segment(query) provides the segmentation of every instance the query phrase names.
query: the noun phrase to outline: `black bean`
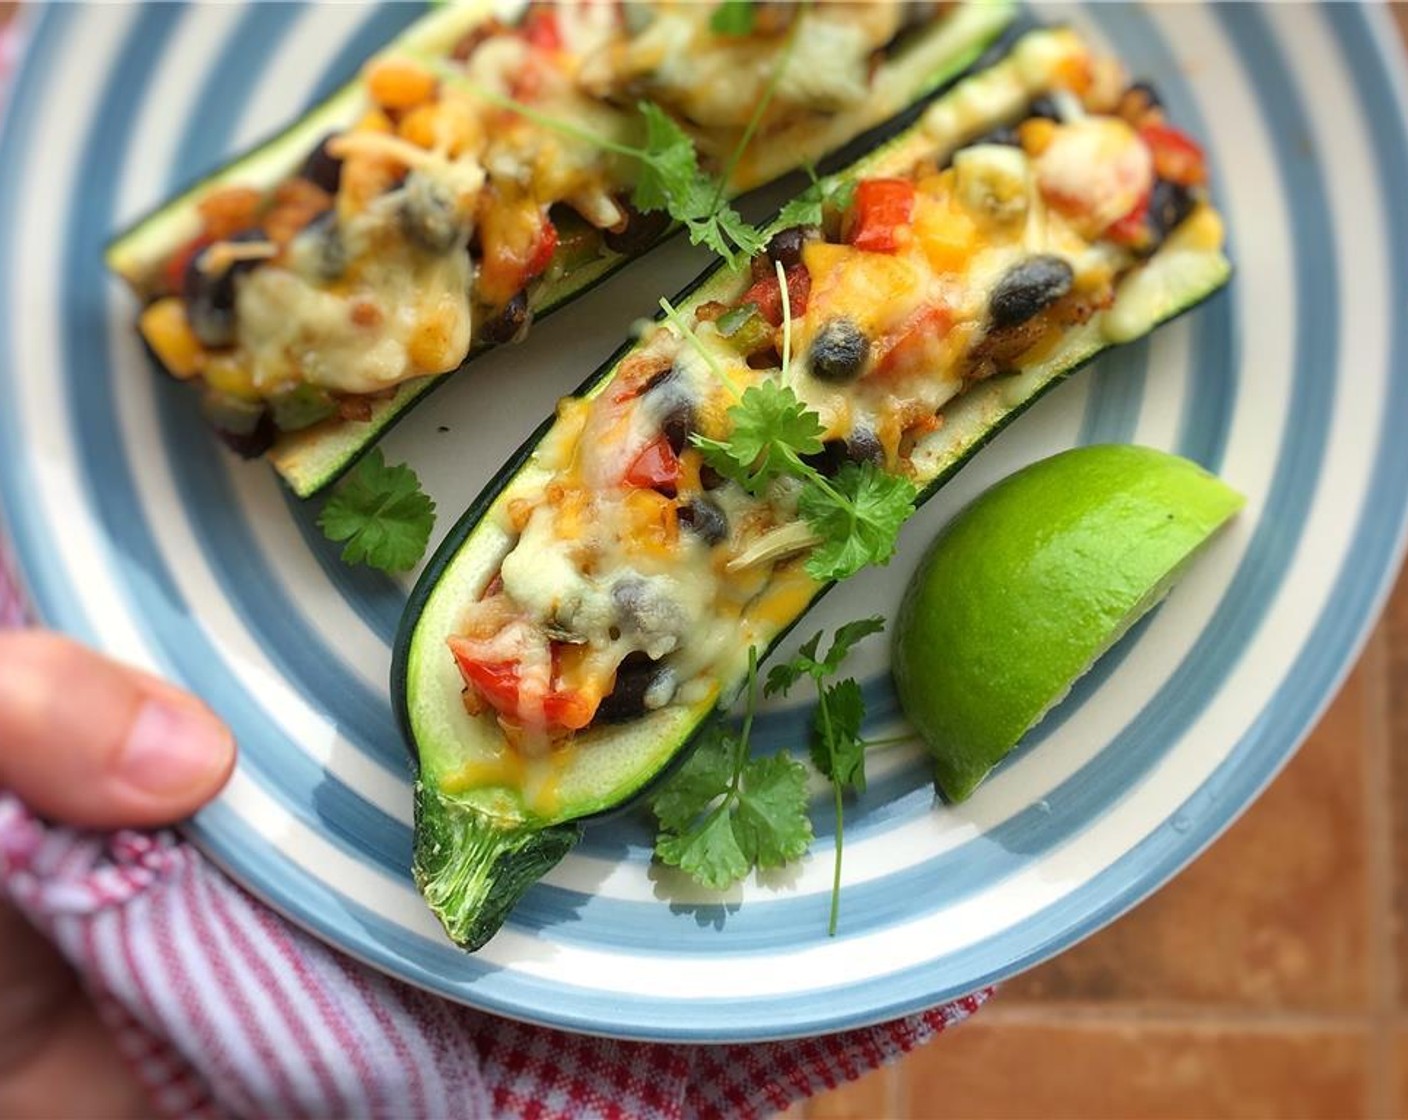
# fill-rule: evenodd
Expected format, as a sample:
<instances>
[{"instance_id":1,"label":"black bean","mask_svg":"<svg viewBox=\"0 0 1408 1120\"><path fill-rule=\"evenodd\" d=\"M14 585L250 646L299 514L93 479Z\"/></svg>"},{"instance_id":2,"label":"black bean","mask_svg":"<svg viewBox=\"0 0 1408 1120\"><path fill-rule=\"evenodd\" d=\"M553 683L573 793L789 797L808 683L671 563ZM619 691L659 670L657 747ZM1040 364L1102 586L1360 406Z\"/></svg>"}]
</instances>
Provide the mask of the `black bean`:
<instances>
[{"instance_id":1,"label":"black bean","mask_svg":"<svg viewBox=\"0 0 1408 1120\"><path fill-rule=\"evenodd\" d=\"M621 629L625 632L650 638L677 634L682 616L678 605L664 595L658 582L631 576L616 581L611 590L611 597Z\"/></svg>"},{"instance_id":2,"label":"black bean","mask_svg":"<svg viewBox=\"0 0 1408 1120\"><path fill-rule=\"evenodd\" d=\"M803 249L808 242L819 238L819 231L814 227L793 226L780 231L772 237L767 246L767 256L770 261L782 264L785 270L790 270L802 263Z\"/></svg>"},{"instance_id":3,"label":"black bean","mask_svg":"<svg viewBox=\"0 0 1408 1120\"><path fill-rule=\"evenodd\" d=\"M652 245L661 237L672 222L668 214L662 211L641 212L624 199L617 199L618 203L627 214L626 228L619 231L608 230L604 232L604 241L607 247L614 252L629 255L637 255Z\"/></svg>"},{"instance_id":4,"label":"black bean","mask_svg":"<svg viewBox=\"0 0 1408 1120\"><path fill-rule=\"evenodd\" d=\"M677 456L682 453L686 446L690 435L694 430L694 406L688 399L681 399L674 404L661 421L661 430L672 450Z\"/></svg>"},{"instance_id":5,"label":"black bean","mask_svg":"<svg viewBox=\"0 0 1408 1120\"><path fill-rule=\"evenodd\" d=\"M699 496L680 508L677 515L680 523L696 535L707 545L712 546L720 543L728 537L728 524L726 515L718 504L707 497Z\"/></svg>"},{"instance_id":6,"label":"black bean","mask_svg":"<svg viewBox=\"0 0 1408 1120\"><path fill-rule=\"evenodd\" d=\"M401 226L408 239L431 253L445 253L455 246L461 235L463 226L452 194L446 187L428 176L413 172L405 181L399 214Z\"/></svg>"},{"instance_id":7,"label":"black bean","mask_svg":"<svg viewBox=\"0 0 1408 1120\"><path fill-rule=\"evenodd\" d=\"M1015 147L1021 147L1021 141L1015 127L1011 126L1000 126L972 142L973 145L985 144Z\"/></svg>"},{"instance_id":8,"label":"black bean","mask_svg":"<svg viewBox=\"0 0 1408 1120\"><path fill-rule=\"evenodd\" d=\"M335 280L345 272L348 261L348 254L334 210L327 210L315 217L298 235L300 239L308 239L312 249L311 259L319 277L328 280Z\"/></svg>"},{"instance_id":9,"label":"black bean","mask_svg":"<svg viewBox=\"0 0 1408 1120\"><path fill-rule=\"evenodd\" d=\"M331 155L328 151L328 143L337 134L329 134L322 139L306 160L300 176L330 194L336 194L339 188L343 164L342 160Z\"/></svg>"},{"instance_id":10,"label":"black bean","mask_svg":"<svg viewBox=\"0 0 1408 1120\"><path fill-rule=\"evenodd\" d=\"M866 428L858 428L845 439L835 439L826 441L821 452L803 457L803 460L826 477L834 477L847 462L862 465L867 461L883 467L885 459L884 449L875 433Z\"/></svg>"},{"instance_id":11,"label":"black bean","mask_svg":"<svg viewBox=\"0 0 1408 1120\"><path fill-rule=\"evenodd\" d=\"M524 331L530 320L527 288L519 291L507 304L481 325L479 332L479 340L483 343L491 345L505 344L514 341Z\"/></svg>"},{"instance_id":12,"label":"black bean","mask_svg":"<svg viewBox=\"0 0 1408 1120\"><path fill-rule=\"evenodd\" d=\"M236 277L257 267L260 262L252 260L235 261L219 272L209 272L203 265L208 259L209 247L191 258L185 269L182 294L186 302L188 320L193 332L205 346L217 348L233 345L236 337ZM234 243L266 240L262 231L255 229L240 232L225 240Z\"/></svg>"},{"instance_id":13,"label":"black bean","mask_svg":"<svg viewBox=\"0 0 1408 1120\"><path fill-rule=\"evenodd\" d=\"M600 724L615 724L639 718L651 710L663 706L673 693L671 670L654 661L642 652L636 651L627 655L619 665L612 691L600 703L594 721Z\"/></svg>"},{"instance_id":14,"label":"black bean","mask_svg":"<svg viewBox=\"0 0 1408 1120\"><path fill-rule=\"evenodd\" d=\"M1151 191L1148 209L1148 220L1153 242L1151 250L1157 247L1191 212L1195 205L1195 199L1187 187L1164 180L1158 179Z\"/></svg>"},{"instance_id":15,"label":"black bean","mask_svg":"<svg viewBox=\"0 0 1408 1120\"><path fill-rule=\"evenodd\" d=\"M1074 278L1072 267L1064 259L1051 255L1038 255L1026 259L1009 270L998 283L990 297L989 316L991 329L999 330L1026 322L1067 294L1072 286Z\"/></svg>"},{"instance_id":16,"label":"black bean","mask_svg":"<svg viewBox=\"0 0 1408 1120\"><path fill-rule=\"evenodd\" d=\"M242 422L235 428L222 427L217 418L212 417L215 433L228 448L245 459L252 459L261 456L271 448L279 433L271 411L265 408L248 428Z\"/></svg>"},{"instance_id":17,"label":"black bean","mask_svg":"<svg viewBox=\"0 0 1408 1120\"><path fill-rule=\"evenodd\" d=\"M700 484L705 491L717 490L727 482L727 478L710 465L706 463L700 467Z\"/></svg>"},{"instance_id":18,"label":"black bean","mask_svg":"<svg viewBox=\"0 0 1408 1120\"><path fill-rule=\"evenodd\" d=\"M852 381L860 375L869 356L870 341L853 321L844 317L836 317L826 322L813 340L809 350L809 365L812 376L827 382L842 383Z\"/></svg>"},{"instance_id":19,"label":"black bean","mask_svg":"<svg viewBox=\"0 0 1408 1120\"><path fill-rule=\"evenodd\" d=\"M1039 118L1048 119L1059 123L1062 119L1060 112L1053 98L1046 95L1042 95L1033 100L1028 107L1027 118Z\"/></svg>"},{"instance_id":20,"label":"black bean","mask_svg":"<svg viewBox=\"0 0 1408 1120\"><path fill-rule=\"evenodd\" d=\"M1148 108L1162 107L1163 103L1153 85L1146 81L1138 81L1131 84L1128 88L1127 93L1137 93L1142 95Z\"/></svg>"}]
</instances>

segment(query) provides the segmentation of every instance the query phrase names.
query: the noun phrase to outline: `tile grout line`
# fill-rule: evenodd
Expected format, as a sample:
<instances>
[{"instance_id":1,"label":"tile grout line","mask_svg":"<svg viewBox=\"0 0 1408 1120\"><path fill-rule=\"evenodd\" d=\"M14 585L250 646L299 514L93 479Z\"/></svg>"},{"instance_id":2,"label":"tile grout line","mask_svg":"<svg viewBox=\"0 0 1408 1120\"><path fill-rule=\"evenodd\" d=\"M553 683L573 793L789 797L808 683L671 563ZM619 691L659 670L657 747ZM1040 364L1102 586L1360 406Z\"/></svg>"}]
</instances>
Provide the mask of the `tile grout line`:
<instances>
[{"instance_id":1,"label":"tile grout line","mask_svg":"<svg viewBox=\"0 0 1408 1120\"><path fill-rule=\"evenodd\" d=\"M1397 1094L1395 1030L1397 1020L1399 981L1395 944L1392 795L1392 737L1389 706L1391 664L1388 623L1381 621L1365 650L1368 745L1365 779L1367 787L1365 808L1366 870L1368 883L1371 975L1369 1104L1372 1117L1398 1116Z\"/></svg>"}]
</instances>

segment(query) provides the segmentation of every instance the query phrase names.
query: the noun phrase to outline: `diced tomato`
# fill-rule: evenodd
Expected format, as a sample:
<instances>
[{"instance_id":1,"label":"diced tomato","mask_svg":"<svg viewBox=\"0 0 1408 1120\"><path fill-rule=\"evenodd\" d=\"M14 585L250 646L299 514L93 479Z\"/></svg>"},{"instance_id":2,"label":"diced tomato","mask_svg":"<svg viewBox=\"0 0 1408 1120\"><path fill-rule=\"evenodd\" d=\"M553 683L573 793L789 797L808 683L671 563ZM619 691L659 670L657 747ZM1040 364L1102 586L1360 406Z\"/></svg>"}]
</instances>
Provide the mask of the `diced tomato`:
<instances>
[{"instance_id":1,"label":"diced tomato","mask_svg":"<svg viewBox=\"0 0 1408 1120\"><path fill-rule=\"evenodd\" d=\"M550 220L544 217L543 223L535 249L526 266L526 279L531 279L543 273L551 262L559 242L559 238L556 228Z\"/></svg>"},{"instance_id":2,"label":"diced tomato","mask_svg":"<svg viewBox=\"0 0 1408 1120\"><path fill-rule=\"evenodd\" d=\"M848 240L853 246L864 251L877 252L896 252L900 243L897 231L911 223L916 201L916 188L911 181L897 179L872 179L861 181L856 189L853 210L854 216Z\"/></svg>"},{"instance_id":3,"label":"diced tomato","mask_svg":"<svg viewBox=\"0 0 1408 1120\"><path fill-rule=\"evenodd\" d=\"M478 693L485 701L499 712L510 715L517 715L520 686L519 668L517 661L487 662L477 659L474 644L462 638L452 637L448 643L461 674L467 685Z\"/></svg>"},{"instance_id":4,"label":"diced tomato","mask_svg":"<svg viewBox=\"0 0 1408 1120\"><path fill-rule=\"evenodd\" d=\"M877 342L872 377L883 378L919 369L930 363L930 358L941 344L952 323L952 316L949 308L940 303L922 308L909 317L897 330L888 334Z\"/></svg>"},{"instance_id":5,"label":"diced tomato","mask_svg":"<svg viewBox=\"0 0 1408 1120\"><path fill-rule=\"evenodd\" d=\"M661 435L648 444L631 464L626 473L625 480L628 485L639 488L656 490L668 497L675 496L680 474L680 462L667 438Z\"/></svg>"},{"instance_id":6,"label":"diced tomato","mask_svg":"<svg viewBox=\"0 0 1408 1120\"><path fill-rule=\"evenodd\" d=\"M1199 185L1206 182L1207 175L1205 155L1198 144L1181 131L1162 124L1148 124L1139 129L1139 135L1150 150L1157 175L1162 179L1185 186Z\"/></svg>"},{"instance_id":7,"label":"diced tomato","mask_svg":"<svg viewBox=\"0 0 1408 1120\"><path fill-rule=\"evenodd\" d=\"M466 685L494 710L514 721L522 721L519 663L515 661L486 662L477 658L474 644L462 638L453 637L447 642ZM543 723L550 729L578 730L588 725L594 717L598 705L590 696L578 691L560 691L554 688L542 701ZM554 647L554 665L556 661L556 651Z\"/></svg>"},{"instance_id":8,"label":"diced tomato","mask_svg":"<svg viewBox=\"0 0 1408 1120\"><path fill-rule=\"evenodd\" d=\"M739 301L739 306L749 303L756 304L761 315L773 326L781 326L783 319L781 291L775 270L751 286ZM794 320L805 314L810 294L811 278L805 266L798 264L786 273L787 278L789 310Z\"/></svg>"}]
</instances>

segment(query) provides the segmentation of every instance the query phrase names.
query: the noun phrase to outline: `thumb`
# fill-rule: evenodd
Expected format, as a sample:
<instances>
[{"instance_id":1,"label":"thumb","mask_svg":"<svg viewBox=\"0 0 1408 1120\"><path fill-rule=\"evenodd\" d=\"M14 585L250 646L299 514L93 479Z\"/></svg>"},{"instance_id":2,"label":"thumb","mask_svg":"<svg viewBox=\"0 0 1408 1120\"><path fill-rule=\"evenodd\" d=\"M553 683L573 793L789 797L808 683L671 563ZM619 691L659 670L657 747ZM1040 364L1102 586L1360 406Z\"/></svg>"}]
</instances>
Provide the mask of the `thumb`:
<instances>
[{"instance_id":1,"label":"thumb","mask_svg":"<svg viewBox=\"0 0 1408 1120\"><path fill-rule=\"evenodd\" d=\"M168 684L117 663L58 636L35 631L0 632L0 787L11 789L37 812L68 824L93 828L136 827L170 823L190 815L219 791L232 771L236 749L230 732L200 701Z\"/></svg>"}]
</instances>

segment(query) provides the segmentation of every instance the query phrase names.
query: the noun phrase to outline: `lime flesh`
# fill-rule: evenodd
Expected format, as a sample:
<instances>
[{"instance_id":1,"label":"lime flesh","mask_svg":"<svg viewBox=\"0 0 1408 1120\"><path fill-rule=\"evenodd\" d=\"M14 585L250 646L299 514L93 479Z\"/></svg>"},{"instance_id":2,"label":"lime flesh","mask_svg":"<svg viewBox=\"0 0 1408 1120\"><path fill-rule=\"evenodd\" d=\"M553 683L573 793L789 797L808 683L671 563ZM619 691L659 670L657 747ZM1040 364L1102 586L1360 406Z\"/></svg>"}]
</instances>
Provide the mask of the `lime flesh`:
<instances>
[{"instance_id":1,"label":"lime flesh","mask_svg":"<svg viewBox=\"0 0 1408 1120\"><path fill-rule=\"evenodd\" d=\"M934 757L937 786L950 801L962 801L1109 647L1167 594L1191 557L1243 504L1242 496L1196 464L1162 451L1127 445L1095 445L1064 452L1025 468L987 490L945 526L921 562L905 594L894 633L893 672L902 707Z\"/></svg>"}]
</instances>

